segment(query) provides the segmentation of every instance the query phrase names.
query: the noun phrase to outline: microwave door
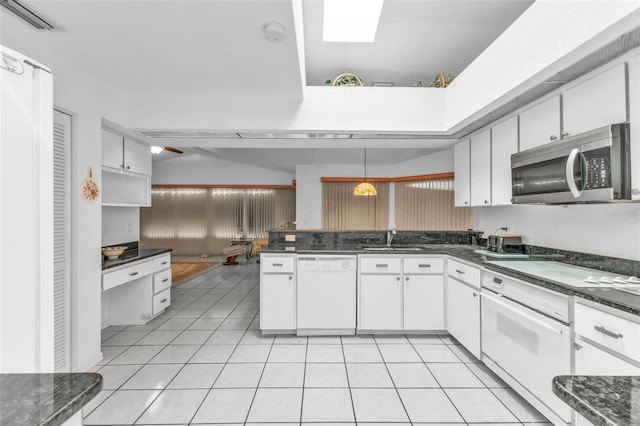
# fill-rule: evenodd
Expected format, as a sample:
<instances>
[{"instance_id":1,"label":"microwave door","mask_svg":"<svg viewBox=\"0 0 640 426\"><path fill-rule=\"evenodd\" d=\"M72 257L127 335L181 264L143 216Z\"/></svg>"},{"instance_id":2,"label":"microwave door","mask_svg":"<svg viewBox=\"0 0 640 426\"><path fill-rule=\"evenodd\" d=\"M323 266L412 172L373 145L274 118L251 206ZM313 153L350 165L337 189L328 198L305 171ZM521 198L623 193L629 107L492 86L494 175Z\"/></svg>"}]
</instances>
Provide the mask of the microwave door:
<instances>
[{"instance_id":1,"label":"microwave door","mask_svg":"<svg viewBox=\"0 0 640 426\"><path fill-rule=\"evenodd\" d=\"M512 202L516 203L573 202L578 201L571 192L571 185L577 191L582 190L582 161L579 151L570 159L572 151L543 161L534 161L512 169Z\"/></svg>"}]
</instances>

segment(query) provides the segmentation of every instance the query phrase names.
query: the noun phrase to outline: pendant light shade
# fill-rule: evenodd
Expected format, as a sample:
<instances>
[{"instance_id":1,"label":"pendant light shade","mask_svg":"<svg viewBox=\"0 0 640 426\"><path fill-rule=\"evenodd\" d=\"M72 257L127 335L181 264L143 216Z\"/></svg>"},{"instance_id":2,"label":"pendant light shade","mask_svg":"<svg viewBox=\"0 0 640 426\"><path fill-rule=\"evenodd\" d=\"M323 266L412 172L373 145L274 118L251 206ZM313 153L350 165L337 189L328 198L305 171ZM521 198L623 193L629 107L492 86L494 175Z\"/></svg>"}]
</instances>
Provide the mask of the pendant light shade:
<instances>
[{"instance_id":1,"label":"pendant light shade","mask_svg":"<svg viewBox=\"0 0 640 426\"><path fill-rule=\"evenodd\" d=\"M377 195L377 191L375 187L371 184L366 181L366 147L364 150L364 182L360 183L354 188L353 195L356 196L373 196Z\"/></svg>"}]
</instances>

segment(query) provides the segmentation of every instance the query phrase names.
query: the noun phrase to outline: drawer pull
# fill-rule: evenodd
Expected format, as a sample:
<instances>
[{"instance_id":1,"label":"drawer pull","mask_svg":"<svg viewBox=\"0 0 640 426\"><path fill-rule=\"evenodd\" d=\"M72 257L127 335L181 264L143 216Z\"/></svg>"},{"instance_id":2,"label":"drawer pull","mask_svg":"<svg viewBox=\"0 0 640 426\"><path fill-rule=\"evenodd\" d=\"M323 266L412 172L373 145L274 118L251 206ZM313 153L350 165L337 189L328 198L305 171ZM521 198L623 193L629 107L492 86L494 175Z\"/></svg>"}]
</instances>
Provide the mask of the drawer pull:
<instances>
[{"instance_id":1,"label":"drawer pull","mask_svg":"<svg viewBox=\"0 0 640 426\"><path fill-rule=\"evenodd\" d=\"M618 333L618 334L615 333L606 329L605 327L601 326L594 326L594 329L599 332L608 336L616 339L621 338L623 338L623 335Z\"/></svg>"},{"instance_id":2,"label":"drawer pull","mask_svg":"<svg viewBox=\"0 0 640 426\"><path fill-rule=\"evenodd\" d=\"M160 303L166 303L168 299L166 298L162 300L161 299Z\"/></svg>"},{"instance_id":3,"label":"drawer pull","mask_svg":"<svg viewBox=\"0 0 640 426\"><path fill-rule=\"evenodd\" d=\"M473 295L473 297L478 297L478 293L474 292L472 293Z\"/></svg>"},{"instance_id":4,"label":"drawer pull","mask_svg":"<svg viewBox=\"0 0 640 426\"><path fill-rule=\"evenodd\" d=\"M284 265L281 263L273 263L273 266L276 267L281 267Z\"/></svg>"},{"instance_id":5,"label":"drawer pull","mask_svg":"<svg viewBox=\"0 0 640 426\"><path fill-rule=\"evenodd\" d=\"M138 275L138 272L133 272L128 274L130 275L128 276L134 276Z\"/></svg>"},{"instance_id":6,"label":"drawer pull","mask_svg":"<svg viewBox=\"0 0 640 426\"><path fill-rule=\"evenodd\" d=\"M456 272L460 274L465 274L465 271L458 269L456 269Z\"/></svg>"},{"instance_id":7,"label":"drawer pull","mask_svg":"<svg viewBox=\"0 0 640 426\"><path fill-rule=\"evenodd\" d=\"M169 280L170 279L166 278L162 280L163 283L169 281Z\"/></svg>"},{"instance_id":8,"label":"drawer pull","mask_svg":"<svg viewBox=\"0 0 640 426\"><path fill-rule=\"evenodd\" d=\"M431 266L431 264L419 264L418 267L421 268L430 268Z\"/></svg>"},{"instance_id":9,"label":"drawer pull","mask_svg":"<svg viewBox=\"0 0 640 426\"><path fill-rule=\"evenodd\" d=\"M384 268L388 267L388 264L376 264L376 267L384 267Z\"/></svg>"},{"instance_id":10,"label":"drawer pull","mask_svg":"<svg viewBox=\"0 0 640 426\"><path fill-rule=\"evenodd\" d=\"M161 265L165 265L169 262L165 261L161 263Z\"/></svg>"},{"instance_id":11,"label":"drawer pull","mask_svg":"<svg viewBox=\"0 0 640 426\"><path fill-rule=\"evenodd\" d=\"M574 343L574 349L577 351L581 350L583 346L577 343Z\"/></svg>"}]
</instances>

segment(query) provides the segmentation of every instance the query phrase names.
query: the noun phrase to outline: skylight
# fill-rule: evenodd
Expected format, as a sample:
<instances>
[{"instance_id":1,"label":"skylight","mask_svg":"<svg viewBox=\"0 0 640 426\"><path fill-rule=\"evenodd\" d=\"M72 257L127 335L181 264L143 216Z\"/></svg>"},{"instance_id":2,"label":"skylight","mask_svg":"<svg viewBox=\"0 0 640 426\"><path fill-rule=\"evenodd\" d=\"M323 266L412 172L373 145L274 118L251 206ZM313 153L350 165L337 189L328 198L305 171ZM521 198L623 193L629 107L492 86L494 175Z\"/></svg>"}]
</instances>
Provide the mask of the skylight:
<instances>
[{"instance_id":1,"label":"skylight","mask_svg":"<svg viewBox=\"0 0 640 426\"><path fill-rule=\"evenodd\" d=\"M374 42L380 16L383 4L383 0L324 0L323 41L328 42L359 42L370 43Z\"/></svg>"}]
</instances>

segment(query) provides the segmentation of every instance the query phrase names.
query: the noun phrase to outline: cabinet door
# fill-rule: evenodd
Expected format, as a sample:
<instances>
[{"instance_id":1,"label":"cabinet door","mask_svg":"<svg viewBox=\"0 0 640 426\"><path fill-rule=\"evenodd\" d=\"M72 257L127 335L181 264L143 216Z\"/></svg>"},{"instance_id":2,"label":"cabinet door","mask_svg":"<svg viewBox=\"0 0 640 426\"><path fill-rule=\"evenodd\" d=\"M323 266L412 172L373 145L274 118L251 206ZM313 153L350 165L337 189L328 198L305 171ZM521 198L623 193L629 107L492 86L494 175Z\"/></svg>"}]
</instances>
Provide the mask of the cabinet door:
<instances>
[{"instance_id":1,"label":"cabinet door","mask_svg":"<svg viewBox=\"0 0 640 426\"><path fill-rule=\"evenodd\" d=\"M479 291L465 285L456 280L449 277L447 281L446 307L447 329L451 335L457 339L462 345L476 357L480 360L480 300Z\"/></svg>"},{"instance_id":2,"label":"cabinet door","mask_svg":"<svg viewBox=\"0 0 640 426\"><path fill-rule=\"evenodd\" d=\"M632 200L640 200L640 132L635 130L630 132L631 144L630 148L631 156L631 168ZM629 94L633 93L637 94L640 93L640 55L630 59L628 64L629 78ZM640 96L629 96L629 109L630 123L633 123L632 126L637 126L640 121Z\"/></svg>"},{"instance_id":3,"label":"cabinet door","mask_svg":"<svg viewBox=\"0 0 640 426\"><path fill-rule=\"evenodd\" d=\"M633 375L640 376L640 367L631 364L615 356L610 354L583 340L577 340L574 345L575 361L575 374L580 375Z\"/></svg>"},{"instance_id":4,"label":"cabinet door","mask_svg":"<svg viewBox=\"0 0 640 426\"><path fill-rule=\"evenodd\" d=\"M518 117L516 116L499 124L492 128L491 143L491 199L492 205L506 205L511 204L512 188L511 163L511 155L518 151Z\"/></svg>"},{"instance_id":5,"label":"cabinet door","mask_svg":"<svg viewBox=\"0 0 640 426\"><path fill-rule=\"evenodd\" d=\"M121 170L123 167L123 137L103 129L102 132L102 164L103 166Z\"/></svg>"},{"instance_id":6,"label":"cabinet door","mask_svg":"<svg viewBox=\"0 0 640 426\"><path fill-rule=\"evenodd\" d=\"M438 330L444 330L444 277L441 275L412 275L404 277L404 329L417 331Z\"/></svg>"},{"instance_id":7,"label":"cabinet door","mask_svg":"<svg viewBox=\"0 0 640 426\"><path fill-rule=\"evenodd\" d=\"M520 114L520 145L519 150L522 151L548 143L560 138L560 97L556 96Z\"/></svg>"},{"instance_id":8,"label":"cabinet door","mask_svg":"<svg viewBox=\"0 0 640 426\"><path fill-rule=\"evenodd\" d=\"M471 203L470 194L470 141L468 139L458 143L454 147L454 168L455 206L460 207L469 207Z\"/></svg>"},{"instance_id":9,"label":"cabinet door","mask_svg":"<svg viewBox=\"0 0 640 426\"><path fill-rule=\"evenodd\" d=\"M296 330L296 302L294 274L262 274L260 282L261 295L260 298L260 326L262 330Z\"/></svg>"},{"instance_id":10,"label":"cabinet door","mask_svg":"<svg viewBox=\"0 0 640 426\"><path fill-rule=\"evenodd\" d=\"M470 181L471 197L471 206L486 206L491 205L491 133L489 129L471 138L470 143L470 165L471 177Z\"/></svg>"},{"instance_id":11,"label":"cabinet door","mask_svg":"<svg viewBox=\"0 0 640 426\"><path fill-rule=\"evenodd\" d=\"M625 122L627 119L625 63L619 65L582 83L563 93L563 136L573 135L591 130L611 124Z\"/></svg>"},{"instance_id":12,"label":"cabinet door","mask_svg":"<svg viewBox=\"0 0 640 426\"><path fill-rule=\"evenodd\" d=\"M360 285L360 320L358 329L367 330L402 330L403 326L402 307L403 303L402 290L402 283L400 275L362 275Z\"/></svg>"},{"instance_id":13,"label":"cabinet door","mask_svg":"<svg viewBox=\"0 0 640 426\"><path fill-rule=\"evenodd\" d=\"M124 159L125 171L148 175L152 175L152 164L150 148L151 147L126 139L124 141Z\"/></svg>"}]
</instances>

